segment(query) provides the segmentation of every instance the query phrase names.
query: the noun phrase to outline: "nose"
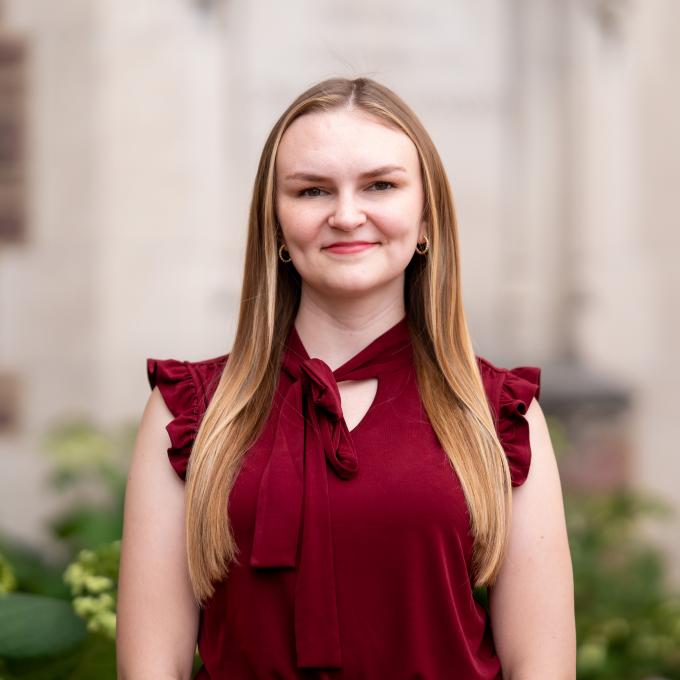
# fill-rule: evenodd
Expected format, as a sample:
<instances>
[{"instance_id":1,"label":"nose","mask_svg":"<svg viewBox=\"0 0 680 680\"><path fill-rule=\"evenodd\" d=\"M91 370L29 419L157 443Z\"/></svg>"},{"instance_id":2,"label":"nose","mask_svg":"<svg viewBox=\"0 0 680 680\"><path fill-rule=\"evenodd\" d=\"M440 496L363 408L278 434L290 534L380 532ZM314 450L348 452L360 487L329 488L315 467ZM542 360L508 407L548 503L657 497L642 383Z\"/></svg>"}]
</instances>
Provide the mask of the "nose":
<instances>
[{"instance_id":1,"label":"nose","mask_svg":"<svg viewBox=\"0 0 680 680\"><path fill-rule=\"evenodd\" d=\"M341 229L352 229L363 224L366 220L366 216L359 208L354 200L351 196L339 197L334 211L329 217L329 225Z\"/></svg>"}]
</instances>

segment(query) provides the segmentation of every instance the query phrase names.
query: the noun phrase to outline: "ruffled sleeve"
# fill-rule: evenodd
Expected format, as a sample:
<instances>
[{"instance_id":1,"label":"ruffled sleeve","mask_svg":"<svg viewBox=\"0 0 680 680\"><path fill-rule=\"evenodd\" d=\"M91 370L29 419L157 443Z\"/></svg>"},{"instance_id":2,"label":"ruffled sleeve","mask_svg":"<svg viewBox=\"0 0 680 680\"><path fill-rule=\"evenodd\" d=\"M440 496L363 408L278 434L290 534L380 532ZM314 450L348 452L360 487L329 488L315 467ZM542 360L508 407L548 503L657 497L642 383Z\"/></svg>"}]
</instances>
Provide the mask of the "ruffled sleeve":
<instances>
[{"instance_id":1,"label":"ruffled sleeve","mask_svg":"<svg viewBox=\"0 0 680 680\"><path fill-rule=\"evenodd\" d=\"M147 358L147 378L152 389L157 386L167 406L174 418L166 427L171 443L167 451L170 462L175 471L182 480L186 480L186 473L190 455L199 424L199 394L195 376L187 362L170 359L162 360Z\"/></svg>"},{"instance_id":2,"label":"ruffled sleeve","mask_svg":"<svg viewBox=\"0 0 680 680\"><path fill-rule=\"evenodd\" d=\"M529 425L525 415L533 398L539 399L540 393L541 368L534 366L521 366L509 369L495 367L489 362L482 359L480 363L481 372L494 417L497 433L506 454L510 470L512 486L520 486L527 478L531 461L531 454L529 434Z\"/></svg>"}]
</instances>

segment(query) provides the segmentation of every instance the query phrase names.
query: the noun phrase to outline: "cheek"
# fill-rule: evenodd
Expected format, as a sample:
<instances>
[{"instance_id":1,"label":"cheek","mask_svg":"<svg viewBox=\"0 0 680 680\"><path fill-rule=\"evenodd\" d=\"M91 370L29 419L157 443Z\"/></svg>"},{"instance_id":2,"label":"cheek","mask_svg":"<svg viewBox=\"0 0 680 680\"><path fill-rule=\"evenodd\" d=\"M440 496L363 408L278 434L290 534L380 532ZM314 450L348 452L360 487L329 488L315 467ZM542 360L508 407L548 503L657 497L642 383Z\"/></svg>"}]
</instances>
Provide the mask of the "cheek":
<instances>
[{"instance_id":1,"label":"cheek","mask_svg":"<svg viewBox=\"0 0 680 680\"><path fill-rule=\"evenodd\" d=\"M396 240L405 240L415 236L417 232L419 223L419 212L409 204L401 203L388 206L374 213L376 222L381 226L381 230L389 237Z\"/></svg>"},{"instance_id":2,"label":"cheek","mask_svg":"<svg viewBox=\"0 0 680 680\"><path fill-rule=\"evenodd\" d=\"M318 221L313 211L307 206L303 205L296 201L281 199L277 204L277 216L284 232L285 237L294 242L302 244L313 239L316 232L315 225Z\"/></svg>"},{"instance_id":3,"label":"cheek","mask_svg":"<svg viewBox=\"0 0 680 680\"><path fill-rule=\"evenodd\" d=\"M422 200L420 196L417 192L408 190L396 195L392 195L391 200L375 205L375 211L376 215L380 215L385 222L393 225L395 229L402 230L411 228L419 222L420 216L422 209Z\"/></svg>"}]
</instances>

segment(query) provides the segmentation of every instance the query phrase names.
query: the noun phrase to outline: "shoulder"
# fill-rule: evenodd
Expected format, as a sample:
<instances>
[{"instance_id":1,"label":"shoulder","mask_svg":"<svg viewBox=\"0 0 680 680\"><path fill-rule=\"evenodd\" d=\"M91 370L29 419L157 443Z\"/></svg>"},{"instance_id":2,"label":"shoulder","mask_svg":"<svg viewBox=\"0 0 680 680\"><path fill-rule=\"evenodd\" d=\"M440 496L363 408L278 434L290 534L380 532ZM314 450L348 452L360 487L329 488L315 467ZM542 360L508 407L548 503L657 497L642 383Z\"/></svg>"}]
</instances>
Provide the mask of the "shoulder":
<instances>
[{"instance_id":1,"label":"shoulder","mask_svg":"<svg viewBox=\"0 0 680 680\"><path fill-rule=\"evenodd\" d=\"M191 450L201 420L214 393L229 355L222 355L197 361L180 360L172 358L163 359L150 357L146 359L147 380L152 390L157 387L174 419L166 427L172 445L168 450L168 456L173 467L179 476L184 480Z\"/></svg>"},{"instance_id":2,"label":"shoulder","mask_svg":"<svg viewBox=\"0 0 680 680\"><path fill-rule=\"evenodd\" d=\"M179 409L187 407L187 402L195 401L197 407L205 409L215 389L227 360L228 354L196 361L150 358L146 359L147 378L151 388L158 387L173 415L177 415L173 406Z\"/></svg>"},{"instance_id":3,"label":"shoulder","mask_svg":"<svg viewBox=\"0 0 680 680\"><path fill-rule=\"evenodd\" d=\"M538 400L540 395L541 375L541 367L528 365L511 368L500 367L483 357L477 355L477 361L498 436L508 458L513 486L519 486L526 480L531 462L530 433L529 420L526 416L534 399ZM530 417L534 418L535 409L531 409Z\"/></svg>"},{"instance_id":4,"label":"shoulder","mask_svg":"<svg viewBox=\"0 0 680 680\"><path fill-rule=\"evenodd\" d=\"M533 397L538 399L540 395L541 373L541 367L530 365L519 366L512 368L508 368L497 366L485 357L476 355L477 363L488 398L493 407L497 407L502 402L507 402L509 398L524 402L527 409Z\"/></svg>"}]
</instances>

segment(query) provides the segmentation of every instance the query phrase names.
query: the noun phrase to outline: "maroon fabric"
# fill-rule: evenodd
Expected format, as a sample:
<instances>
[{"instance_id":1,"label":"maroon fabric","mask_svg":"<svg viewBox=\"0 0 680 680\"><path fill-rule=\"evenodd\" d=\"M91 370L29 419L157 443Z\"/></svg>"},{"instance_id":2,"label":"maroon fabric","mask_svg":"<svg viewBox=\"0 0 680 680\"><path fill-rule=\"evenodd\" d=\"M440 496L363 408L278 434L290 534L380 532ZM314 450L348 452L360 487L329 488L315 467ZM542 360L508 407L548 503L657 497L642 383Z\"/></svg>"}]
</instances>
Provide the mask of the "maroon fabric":
<instances>
[{"instance_id":1,"label":"maroon fabric","mask_svg":"<svg viewBox=\"0 0 680 680\"><path fill-rule=\"evenodd\" d=\"M196 677L228 680L309 678L355 680L440 680L454 676L462 680L486 680L501 677L487 613L473 598L469 574L472 547L467 509L460 484L436 438L419 398L407 323L404 317L334 372L321 359L309 357L293 325L288 337L274 405L261 436L247 454L229 499L230 520L239 549L238 561L201 611L198 643L203 665ZM229 356L225 355L200 362L147 359L149 385L158 386L175 419L167 427L171 443L167 456L179 476L184 479L196 430ZM540 369L529 365L505 370L478 356L478 363L500 440L506 453L514 487L526 481L531 459L526 409L540 391ZM337 382L377 377L378 391L366 415L350 432L344 422Z\"/></svg>"}]
</instances>

